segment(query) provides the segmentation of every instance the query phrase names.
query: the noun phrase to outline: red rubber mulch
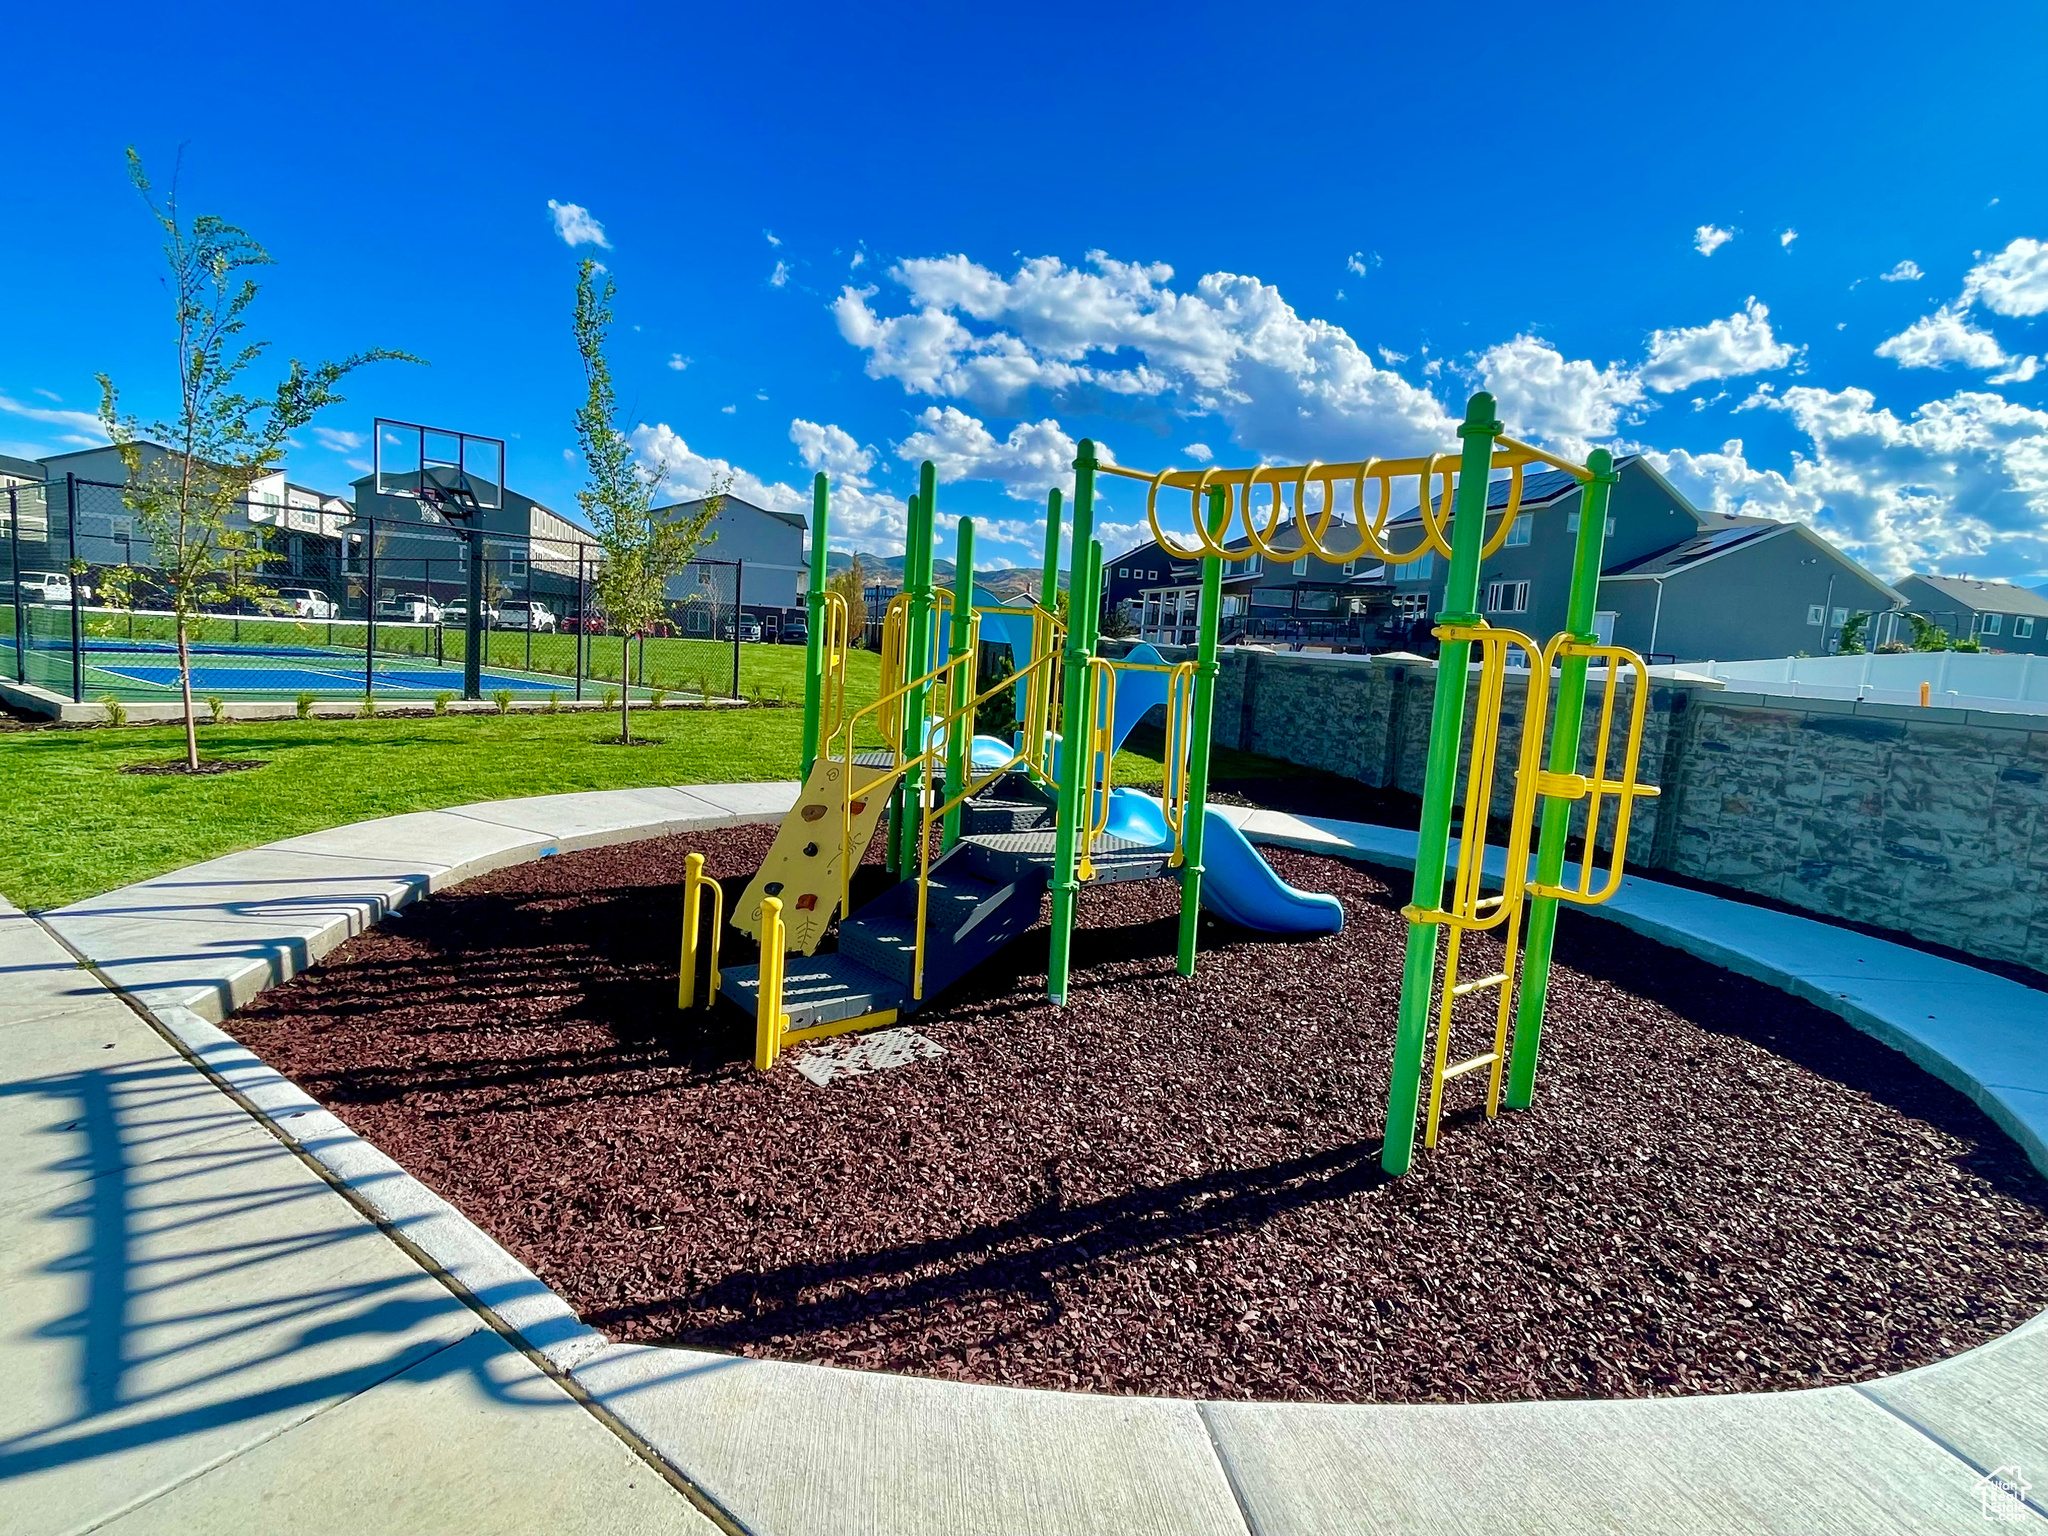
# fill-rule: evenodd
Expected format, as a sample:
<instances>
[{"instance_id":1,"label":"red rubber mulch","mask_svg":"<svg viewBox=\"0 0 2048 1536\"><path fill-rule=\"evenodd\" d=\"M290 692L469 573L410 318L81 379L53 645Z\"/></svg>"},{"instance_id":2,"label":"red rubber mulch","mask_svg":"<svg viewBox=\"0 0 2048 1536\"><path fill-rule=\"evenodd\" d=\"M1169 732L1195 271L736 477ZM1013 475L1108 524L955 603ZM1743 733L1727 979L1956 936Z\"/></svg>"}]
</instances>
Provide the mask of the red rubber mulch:
<instances>
[{"instance_id":1,"label":"red rubber mulch","mask_svg":"<svg viewBox=\"0 0 2048 1536\"><path fill-rule=\"evenodd\" d=\"M764 1077L749 1066L750 1023L674 1011L678 881L685 851L703 850L732 898L768 846L768 827L574 853L486 876L410 909L230 1020L233 1031L495 1236L600 1329L620 1338L1012 1385L1223 1398L1450 1401L1721 1392L1839 1384L1929 1362L1991 1339L2048 1306L2048 1186L1979 1110L1896 1054L1813 1007L1577 913L1563 917L1536 1109L1486 1121L1481 1073L1453 1085L1442 1145L1397 1181L1377 1166L1403 942L1406 878L1282 850L1270 856L1286 879L1344 899L1343 936L1277 943L1206 922L1197 977L1172 974L1177 891L1161 882L1084 891L1071 1006L1045 1003L1043 928L913 1020L947 1054L819 1089L784 1061ZM1483 1049L1491 1013L1475 998L1459 1049ZM1477 943L1468 974L1485 974L1498 948Z\"/></svg>"}]
</instances>

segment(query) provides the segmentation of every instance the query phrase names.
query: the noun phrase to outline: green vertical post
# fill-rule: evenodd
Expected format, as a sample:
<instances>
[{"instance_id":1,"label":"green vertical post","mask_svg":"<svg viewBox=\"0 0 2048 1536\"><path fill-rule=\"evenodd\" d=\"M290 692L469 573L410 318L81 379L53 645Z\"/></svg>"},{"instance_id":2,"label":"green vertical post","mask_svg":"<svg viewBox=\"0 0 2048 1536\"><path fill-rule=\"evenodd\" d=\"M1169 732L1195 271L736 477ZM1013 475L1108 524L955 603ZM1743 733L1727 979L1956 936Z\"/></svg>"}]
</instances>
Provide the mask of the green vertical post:
<instances>
[{"instance_id":1,"label":"green vertical post","mask_svg":"<svg viewBox=\"0 0 2048 1536\"><path fill-rule=\"evenodd\" d=\"M1431 911L1441 909L1468 682L1470 641L1449 639L1440 644L1412 898L1414 907ZM1392 1175L1404 1174L1412 1164L1416 1116L1434 987L1439 925L1411 921L1407 942L1382 1157L1383 1170ZM1439 624L1467 625L1477 622L1476 602L1493 442L1502 430L1491 394L1473 394L1460 430L1462 450L1452 529L1452 554Z\"/></svg>"},{"instance_id":2,"label":"green vertical post","mask_svg":"<svg viewBox=\"0 0 2048 1536\"><path fill-rule=\"evenodd\" d=\"M948 694L948 726L945 797L949 802L961 793L969 781L973 719L967 708L976 691L977 667L970 663L953 667ZM951 616L949 656L956 662L970 654L972 621L974 527L971 519L962 518L957 529L955 592ZM960 837L962 806L955 805L944 814L941 849L951 849Z\"/></svg>"},{"instance_id":3,"label":"green vertical post","mask_svg":"<svg viewBox=\"0 0 2048 1536\"><path fill-rule=\"evenodd\" d=\"M1513 1040L1504 1100L1509 1109L1526 1109L1532 1104L1558 906L1557 898L1538 896L1529 900ZM1587 463L1594 476L1582 491L1580 524L1565 629L1577 640L1592 643L1611 489L1618 479L1607 449L1593 451ZM1563 658L1556 687L1549 764L1552 773L1574 772L1579 753L1589 662L1583 656ZM1561 880L1571 815L1570 802L1547 797L1543 802L1536 858L1535 882L1554 886ZM1614 688L1616 680L1611 668L1606 686ZM1587 827L1588 845L1598 829ZM1604 772L1604 764L1594 764L1595 773ZM1509 850L1510 857L1521 856L1522 850Z\"/></svg>"},{"instance_id":4,"label":"green vertical post","mask_svg":"<svg viewBox=\"0 0 2048 1536\"><path fill-rule=\"evenodd\" d=\"M911 596L906 645L908 677L919 678L932 669L935 651L933 530L935 522L936 489L935 468L929 459L921 465L919 490L906 549L905 581ZM919 865L919 841L929 779L922 764L909 769L903 776L898 871L906 877ZM905 695L903 717L903 750L907 758L921 756L927 749L929 730L929 683L918 683Z\"/></svg>"},{"instance_id":5,"label":"green vertical post","mask_svg":"<svg viewBox=\"0 0 2048 1536\"><path fill-rule=\"evenodd\" d=\"M1184 861L1181 873L1181 905L1177 963L1179 975L1194 974L1203 869L1203 853L1215 682L1219 669L1217 655L1221 600L1222 560L1211 554L1203 559L1196 669L1192 701L1187 768L1187 793L1184 808ZM1227 491L1219 487L1210 492L1209 525L1219 540L1228 523Z\"/></svg>"},{"instance_id":6,"label":"green vertical post","mask_svg":"<svg viewBox=\"0 0 2048 1536\"><path fill-rule=\"evenodd\" d=\"M1053 618L1057 618L1059 558L1062 541L1062 492L1055 487L1048 492L1048 507L1039 608ZM1056 722L1048 718L1042 722L1042 729L1050 733L1055 727ZM1027 744L1035 754L1044 746L1042 742ZM1043 685L1035 677L1029 686L1036 688Z\"/></svg>"},{"instance_id":7,"label":"green vertical post","mask_svg":"<svg viewBox=\"0 0 2048 1536\"><path fill-rule=\"evenodd\" d=\"M807 605L808 619L804 705L802 779L807 782L820 749L819 739L824 681L824 614L827 586L828 484L826 473L820 471L814 480L810 575Z\"/></svg>"},{"instance_id":8,"label":"green vertical post","mask_svg":"<svg viewBox=\"0 0 2048 1536\"><path fill-rule=\"evenodd\" d=\"M1053 908L1049 940L1048 995L1055 1004L1064 1004L1068 989L1071 940L1078 895L1077 860L1077 818L1083 813L1087 726L1090 717L1089 660L1094 651L1086 596L1088 557L1092 536L1096 450L1092 440L1084 439L1078 444L1074 506L1073 560L1064 658L1057 780L1055 852L1052 882Z\"/></svg>"}]
</instances>

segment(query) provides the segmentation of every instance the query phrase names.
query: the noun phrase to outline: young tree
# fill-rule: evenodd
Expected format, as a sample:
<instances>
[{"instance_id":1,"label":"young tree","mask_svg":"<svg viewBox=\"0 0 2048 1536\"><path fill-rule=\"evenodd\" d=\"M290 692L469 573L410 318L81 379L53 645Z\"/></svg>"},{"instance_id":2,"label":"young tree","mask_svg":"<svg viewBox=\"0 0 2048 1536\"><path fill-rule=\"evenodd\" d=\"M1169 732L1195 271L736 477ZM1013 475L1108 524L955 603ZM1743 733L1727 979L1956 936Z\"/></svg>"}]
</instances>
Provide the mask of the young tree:
<instances>
[{"instance_id":1,"label":"young tree","mask_svg":"<svg viewBox=\"0 0 2048 1536\"><path fill-rule=\"evenodd\" d=\"M200 768L192 693L189 626L203 602L267 595L253 575L263 556L255 531L230 525L254 483L281 464L288 435L343 398L335 386L353 369L378 360L419 361L406 353L375 348L309 368L295 359L269 396L244 394L240 377L267 349L267 342L239 340L259 285L244 272L271 263L268 254L249 233L210 214L184 222L178 207L177 178L159 203L137 151L126 151L130 180L162 230L175 325L179 389L176 415L148 422L122 411L116 385L101 373L100 419L128 471L124 498L153 551L152 581L164 588L173 617L186 733L186 770ZM159 457L144 453L149 440L170 450Z\"/></svg>"},{"instance_id":2,"label":"young tree","mask_svg":"<svg viewBox=\"0 0 2048 1536\"><path fill-rule=\"evenodd\" d=\"M850 643L859 644L864 636L867 617L865 588L866 574L859 556L855 554L851 559L849 566L827 580L828 591L839 596L846 609Z\"/></svg>"},{"instance_id":3,"label":"young tree","mask_svg":"<svg viewBox=\"0 0 2048 1536\"><path fill-rule=\"evenodd\" d=\"M588 470L588 486L577 493L603 554L593 582L600 604L621 635L621 743L630 743L630 646L632 638L653 628L666 612L666 586L715 535L708 527L721 509L728 482L714 482L693 515L672 520L654 515L654 502L667 475L664 466L647 473L634 463L626 436L618 429L616 400L605 351L615 289L608 273L598 282L599 264L585 258L579 269L573 327L586 378L587 398L576 414L576 429Z\"/></svg>"},{"instance_id":4,"label":"young tree","mask_svg":"<svg viewBox=\"0 0 2048 1536\"><path fill-rule=\"evenodd\" d=\"M1905 617L1912 633L1911 649L1922 652L1943 651L1951 649L1951 638L1942 628L1921 614L1909 612Z\"/></svg>"}]
</instances>

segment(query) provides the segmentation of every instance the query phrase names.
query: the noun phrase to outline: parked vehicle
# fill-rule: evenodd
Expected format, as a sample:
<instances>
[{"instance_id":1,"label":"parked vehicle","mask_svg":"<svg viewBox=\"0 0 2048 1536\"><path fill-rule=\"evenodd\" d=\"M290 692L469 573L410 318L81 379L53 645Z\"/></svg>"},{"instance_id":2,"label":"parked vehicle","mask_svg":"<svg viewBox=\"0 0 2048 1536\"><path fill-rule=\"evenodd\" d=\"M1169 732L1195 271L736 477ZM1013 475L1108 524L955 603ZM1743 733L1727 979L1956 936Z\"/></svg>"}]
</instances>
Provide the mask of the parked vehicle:
<instances>
[{"instance_id":1,"label":"parked vehicle","mask_svg":"<svg viewBox=\"0 0 2048 1536\"><path fill-rule=\"evenodd\" d=\"M377 617L381 620L420 623L444 623L444 610L429 597L418 594L394 594L384 598L377 604Z\"/></svg>"},{"instance_id":2,"label":"parked vehicle","mask_svg":"<svg viewBox=\"0 0 2048 1536\"><path fill-rule=\"evenodd\" d=\"M500 612L493 621L495 627L518 630L531 630L537 632L554 632L557 626L555 615L541 602L522 602L513 604Z\"/></svg>"},{"instance_id":3,"label":"parked vehicle","mask_svg":"<svg viewBox=\"0 0 2048 1536\"><path fill-rule=\"evenodd\" d=\"M303 620L330 620L338 617L338 609L330 597L314 588L279 588L276 600L286 605L295 616Z\"/></svg>"},{"instance_id":4,"label":"parked vehicle","mask_svg":"<svg viewBox=\"0 0 2048 1536\"><path fill-rule=\"evenodd\" d=\"M448 603L439 610L436 621L449 628L466 628L468 620L468 608L466 600L458 599ZM500 610L488 604L481 609L483 627L488 628L499 627Z\"/></svg>"},{"instance_id":5,"label":"parked vehicle","mask_svg":"<svg viewBox=\"0 0 2048 1536\"><path fill-rule=\"evenodd\" d=\"M807 620L801 616L785 620L780 630L779 639L782 644L807 644Z\"/></svg>"},{"instance_id":6,"label":"parked vehicle","mask_svg":"<svg viewBox=\"0 0 2048 1536\"><path fill-rule=\"evenodd\" d=\"M590 635L601 635L606 633L606 625L600 617L586 614L562 617L558 622L560 632L569 634L580 633Z\"/></svg>"},{"instance_id":7,"label":"parked vehicle","mask_svg":"<svg viewBox=\"0 0 2048 1536\"><path fill-rule=\"evenodd\" d=\"M21 572L19 579L19 595L25 601L68 605L72 600L72 586L69 576L59 573Z\"/></svg>"},{"instance_id":8,"label":"parked vehicle","mask_svg":"<svg viewBox=\"0 0 2048 1536\"><path fill-rule=\"evenodd\" d=\"M742 618L738 624L738 638L745 643L759 643L762 638L762 630L759 621L753 618ZM730 642L734 637L734 624L729 620L723 627L720 638Z\"/></svg>"}]
</instances>

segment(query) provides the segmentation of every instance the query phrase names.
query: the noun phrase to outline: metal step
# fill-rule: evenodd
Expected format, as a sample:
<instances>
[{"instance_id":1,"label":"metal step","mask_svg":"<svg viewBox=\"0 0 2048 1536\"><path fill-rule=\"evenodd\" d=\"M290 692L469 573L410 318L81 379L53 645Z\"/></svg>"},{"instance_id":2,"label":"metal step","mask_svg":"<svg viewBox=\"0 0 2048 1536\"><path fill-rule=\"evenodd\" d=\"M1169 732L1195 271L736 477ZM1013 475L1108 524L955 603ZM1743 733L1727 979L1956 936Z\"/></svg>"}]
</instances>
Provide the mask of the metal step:
<instances>
[{"instance_id":1,"label":"metal step","mask_svg":"<svg viewBox=\"0 0 2048 1536\"><path fill-rule=\"evenodd\" d=\"M1056 832L1050 829L979 834L962 838L957 855L981 878L994 883L1019 878L1026 870L1036 870L1049 880L1054 860ZM1167 877L1173 874L1167 850L1106 836L1096 839L1090 856L1095 870L1093 884Z\"/></svg>"},{"instance_id":2,"label":"metal step","mask_svg":"<svg viewBox=\"0 0 2048 1536\"><path fill-rule=\"evenodd\" d=\"M800 1029L905 1006L908 998L909 985L862 965L846 955L829 953L808 957L791 954L786 957L783 1002L793 1028ZM720 996L753 1017L758 1007L758 966L724 968L720 978Z\"/></svg>"},{"instance_id":3,"label":"metal step","mask_svg":"<svg viewBox=\"0 0 2048 1536\"><path fill-rule=\"evenodd\" d=\"M904 881L840 923L839 952L879 973L909 985L914 967L918 885L914 879ZM957 860L945 860L933 871L927 899L926 928L928 945L962 927L999 888L960 867ZM931 974L931 955L927 955L927 975Z\"/></svg>"}]
</instances>

